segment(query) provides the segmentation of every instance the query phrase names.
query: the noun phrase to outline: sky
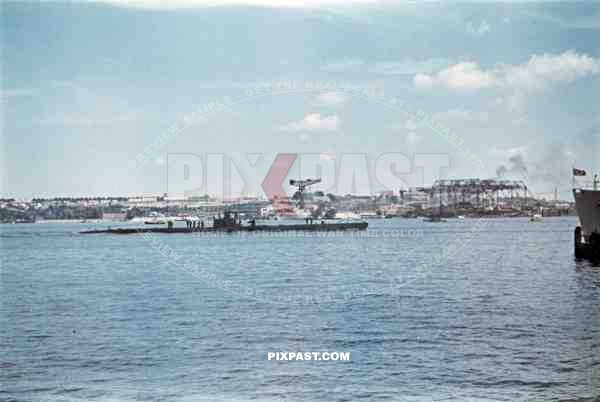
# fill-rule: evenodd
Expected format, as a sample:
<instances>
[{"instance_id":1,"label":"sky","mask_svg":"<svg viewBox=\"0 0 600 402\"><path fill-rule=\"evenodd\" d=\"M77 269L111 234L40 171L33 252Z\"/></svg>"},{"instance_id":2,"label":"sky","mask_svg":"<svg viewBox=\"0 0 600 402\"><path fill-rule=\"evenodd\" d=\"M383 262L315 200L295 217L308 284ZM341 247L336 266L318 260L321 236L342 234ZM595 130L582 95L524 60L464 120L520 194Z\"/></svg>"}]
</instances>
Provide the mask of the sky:
<instances>
[{"instance_id":1,"label":"sky","mask_svg":"<svg viewBox=\"0 0 600 402\"><path fill-rule=\"evenodd\" d=\"M200 176L197 192L211 191L224 181L226 191L255 195L278 153L308 154L333 165L334 171L321 187L326 191L368 193L388 188L378 178L376 160L388 152L407 155L411 169L397 174L410 186L429 185L434 178L418 166L416 154L448 155L449 164L438 172L441 178L497 178L523 180L537 195L548 196L558 189L561 198L569 199L572 166L600 173L600 2L458 2L357 1L179 0L166 2L155 0L67 2L3 2L1 15L0 196L21 198L63 196L118 195L168 192L170 175L182 166L179 154L196 154L204 168L188 166L186 175ZM163 132L175 124L182 127L195 110L228 96L233 102L176 133L140 167L131 165ZM248 98L246 91L291 82L318 82L337 84L338 92L298 91ZM432 118L463 141L458 147L427 122ZM222 172L209 167L207 154L223 154ZM312 175L299 166L300 156L287 176ZM374 96L354 96L354 87L368 90ZM478 168L464 152L467 148L482 163ZM391 99L403 102L402 111L388 107ZM365 154L366 169L361 168L356 154Z\"/></svg>"}]
</instances>

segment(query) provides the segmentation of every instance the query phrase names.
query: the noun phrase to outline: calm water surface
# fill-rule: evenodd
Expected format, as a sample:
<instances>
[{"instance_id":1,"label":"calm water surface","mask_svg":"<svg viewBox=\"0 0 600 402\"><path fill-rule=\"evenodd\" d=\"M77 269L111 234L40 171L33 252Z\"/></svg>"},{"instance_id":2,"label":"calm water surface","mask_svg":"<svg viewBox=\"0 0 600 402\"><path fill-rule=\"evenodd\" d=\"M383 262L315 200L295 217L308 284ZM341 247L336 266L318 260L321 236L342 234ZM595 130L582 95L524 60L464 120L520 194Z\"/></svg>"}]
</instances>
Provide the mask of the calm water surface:
<instances>
[{"instance_id":1,"label":"calm water surface","mask_svg":"<svg viewBox=\"0 0 600 402\"><path fill-rule=\"evenodd\" d=\"M88 224L30 224L1 226L0 361L0 400L33 401L316 401L385 400L390 401L469 400L584 400L600 395L600 268L573 259L572 243L575 218L548 218L542 223L530 223L525 219L491 219L472 240L438 267L420 278L416 269L432 261L475 224L476 220L455 220L441 225L401 219L371 221L370 228L378 230L378 237L296 238L266 238L246 237L202 238L183 235L162 235L150 240L140 236L78 235ZM267 361L268 351L350 351L350 362ZM152 247L167 245L179 256L177 262L202 269L233 292L266 298L271 302L248 298L219 289L186 272ZM389 290L393 277L414 281L383 295L354 300L364 292ZM344 303L316 305L313 300L328 296ZM405 237L410 229L423 231L423 237ZM397 237L383 237L384 229L397 229ZM301 305L289 304L294 295ZM314 296L307 305L305 296Z\"/></svg>"}]
</instances>

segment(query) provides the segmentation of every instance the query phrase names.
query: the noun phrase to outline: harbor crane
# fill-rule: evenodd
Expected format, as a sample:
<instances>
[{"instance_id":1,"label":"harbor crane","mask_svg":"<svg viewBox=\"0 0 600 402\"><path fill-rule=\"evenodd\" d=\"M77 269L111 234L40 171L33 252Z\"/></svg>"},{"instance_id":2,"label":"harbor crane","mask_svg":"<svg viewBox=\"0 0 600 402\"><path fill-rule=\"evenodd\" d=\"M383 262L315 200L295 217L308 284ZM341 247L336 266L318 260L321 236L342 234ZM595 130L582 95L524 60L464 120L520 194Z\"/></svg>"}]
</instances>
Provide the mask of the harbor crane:
<instances>
[{"instance_id":1,"label":"harbor crane","mask_svg":"<svg viewBox=\"0 0 600 402\"><path fill-rule=\"evenodd\" d=\"M298 204L298 208L304 208L304 193L306 189L315 184L322 182L322 178L313 179L310 178L306 179L290 179L289 184L298 188L294 195L294 199L296 199Z\"/></svg>"}]
</instances>

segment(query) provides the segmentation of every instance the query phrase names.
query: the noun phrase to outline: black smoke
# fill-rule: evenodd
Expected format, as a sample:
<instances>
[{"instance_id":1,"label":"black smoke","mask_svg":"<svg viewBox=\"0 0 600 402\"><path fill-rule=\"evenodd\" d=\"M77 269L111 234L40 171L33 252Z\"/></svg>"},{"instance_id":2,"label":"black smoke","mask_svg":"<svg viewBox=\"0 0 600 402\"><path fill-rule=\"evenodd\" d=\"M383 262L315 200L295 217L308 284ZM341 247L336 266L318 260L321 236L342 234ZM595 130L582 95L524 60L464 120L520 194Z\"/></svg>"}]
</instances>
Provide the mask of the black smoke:
<instances>
[{"instance_id":1,"label":"black smoke","mask_svg":"<svg viewBox=\"0 0 600 402\"><path fill-rule=\"evenodd\" d=\"M496 176L500 178L510 176L520 178L527 176L528 170L523 154L516 154L509 157L507 164L504 164L497 167L496 172Z\"/></svg>"}]
</instances>

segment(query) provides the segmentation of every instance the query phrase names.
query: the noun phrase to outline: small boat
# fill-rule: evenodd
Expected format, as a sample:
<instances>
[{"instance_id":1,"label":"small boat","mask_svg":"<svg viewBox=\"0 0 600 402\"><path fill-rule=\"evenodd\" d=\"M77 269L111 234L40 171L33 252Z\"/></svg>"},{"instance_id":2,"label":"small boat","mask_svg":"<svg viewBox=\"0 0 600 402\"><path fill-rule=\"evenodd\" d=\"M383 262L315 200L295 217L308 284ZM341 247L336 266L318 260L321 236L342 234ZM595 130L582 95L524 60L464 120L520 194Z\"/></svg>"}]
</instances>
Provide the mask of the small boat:
<instances>
[{"instance_id":1,"label":"small boat","mask_svg":"<svg viewBox=\"0 0 600 402\"><path fill-rule=\"evenodd\" d=\"M439 223L447 222L447 220L442 218L439 216L430 216L428 217L424 217L423 220L424 222Z\"/></svg>"},{"instance_id":2,"label":"small boat","mask_svg":"<svg viewBox=\"0 0 600 402\"><path fill-rule=\"evenodd\" d=\"M175 216L167 216L161 213L153 211L146 216L135 217L130 220L131 223L140 224L142 223L146 225L164 225L170 223L168 222L182 221L186 219L185 217Z\"/></svg>"},{"instance_id":3,"label":"small boat","mask_svg":"<svg viewBox=\"0 0 600 402\"><path fill-rule=\"evenodd\" d=\"M165 224L166 222L165 220L161 220L156 219L152 220L146 220L145 219L144 224L149 225L158 225Z\"/></svg>"},{"instance_id":4,"label":"small boat","mask_svg":"<svg viewBox=\"0 0 600 402\"><path fill-rule=\"evenodd\" d=\"M334 218L335 220L346 221L364 221L364 219L359 215L355 213L348 211L344 212L338 212L336 213Z\"/></svg>"},{"instance_id":5,"label":"small boat","mask_svg":"<svg viewBox=\"0 0 600 402\"><path fill-rule=\"evenodd\" d=\"M542 222L543 220L543 219L542 215L538 214L535 214L530 217L530 222Z\"/></svg>"},{"instance_id":6,"label":"small boat","mask_svg":"<svg viewBox=\"0 0 600 402\"><path fill-rule=\"evenodd\" d=\"M376 214L378 213L374 211L370 211L368 212L363 212L359 214L356 214L360 217L358 218L367 219L379 219L384 217L380 214Z\"/></svg>"}]
</instances>

